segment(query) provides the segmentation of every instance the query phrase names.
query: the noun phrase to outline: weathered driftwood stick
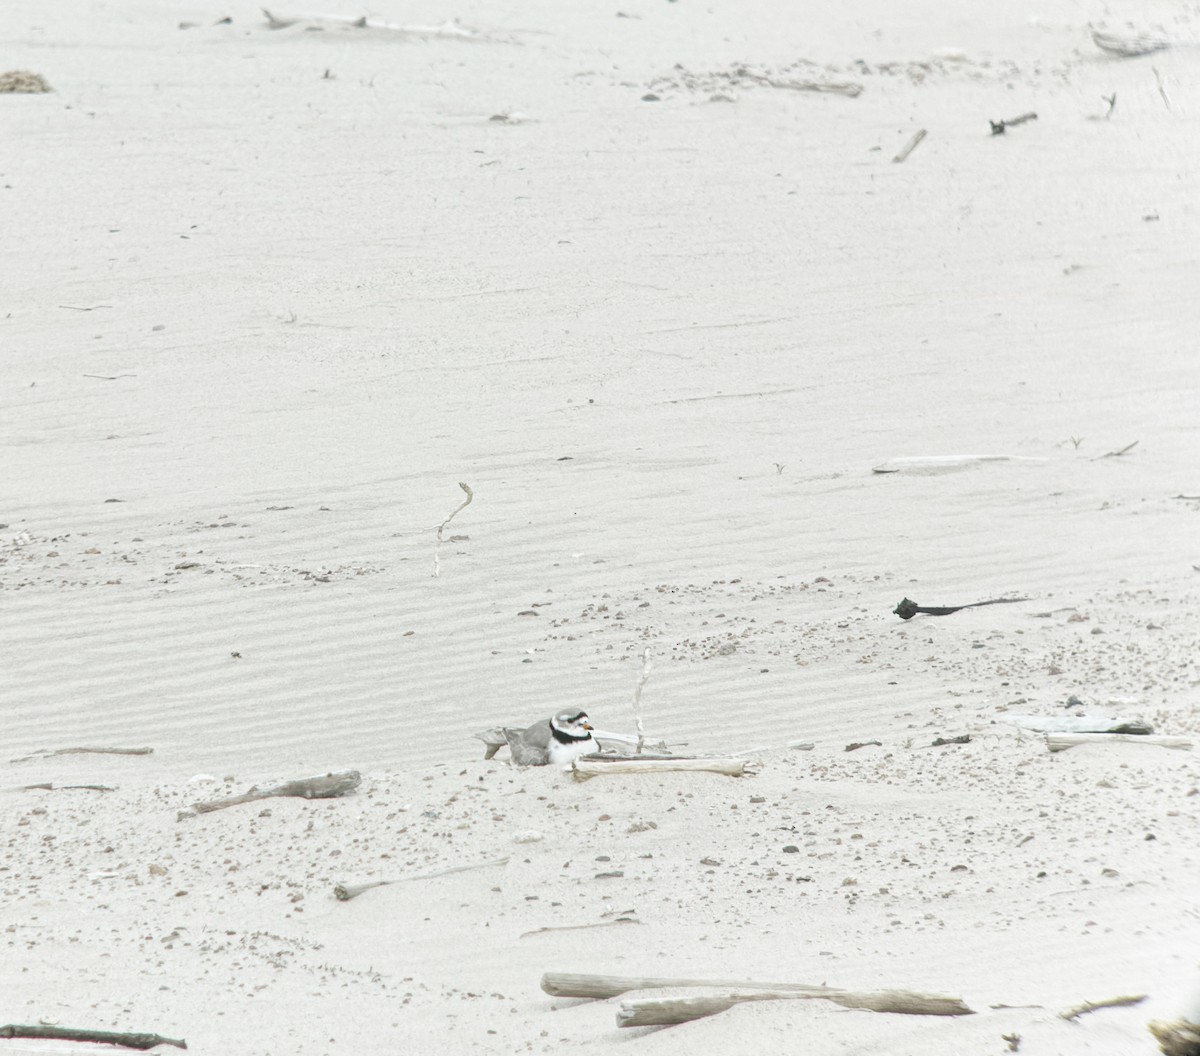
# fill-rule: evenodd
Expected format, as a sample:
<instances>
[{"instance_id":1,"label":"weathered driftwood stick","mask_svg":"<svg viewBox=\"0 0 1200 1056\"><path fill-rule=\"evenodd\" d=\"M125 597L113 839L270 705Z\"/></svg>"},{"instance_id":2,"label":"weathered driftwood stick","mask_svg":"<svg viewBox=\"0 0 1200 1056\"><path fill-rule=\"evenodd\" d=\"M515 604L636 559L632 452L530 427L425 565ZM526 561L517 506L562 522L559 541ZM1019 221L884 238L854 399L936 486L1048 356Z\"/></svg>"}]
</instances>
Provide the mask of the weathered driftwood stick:
<instances>
[{"instance_id":1,"label":"weathered driftwood stick","mask_svg":"<svg viewBox=\"0 0 1200 1056\"><path fill-rule=\"evenodd\" d=\"M181 818L268 798L282 796L310 799L339 797L354 791L361 782L361 774L355 769L290 781L263 789L255 788L243 794L224 799L196 802L189 811L179 813Z\"/></svg>"},{"instance_id":2,"label":"weathered driftwood stick","mask_svg":"<svg viewBox=\"0 0 1200 1056\"><path fill-rule=\"evenodd\" d=\"M597 929L631 924L639 926L642 922L630 916L622 916L610 921L604 921L591 924L562 926L551 926L539 928L521 934L519 938L525 938L549 932L555 932Z\"/></svg>"},{"instance_id":3,"label":"weathered driftwood stick","mask_svg":"<svg viewBox=\"0 0 1200 1056\"><path fill-rule=\"evenodd\" d=\"M610 760L585 757L572 760L571 773L575 781L582 782L598 775L692 771L710 772L739 777L745 775L746 760L728 757L718 758L688 758L684 757L650 758L644 756L640 758L614 758Z\"/></svg>"},{"instance_id":4,"label":"weathered driftwood stick","mask_svg":"<svg viewBox=\"0 0 1200 1056\"><path fill-rule=\"evenodd\" d=\"M564 973L548 972L543 975L540 986L550 996L601 999L612 998L633 990L640 990L687 987L710 987L737 988L741 990L768 990L774 992L797 992L817 994L839 993L835 988L812 984L744 981L740 980L702 980L687 978L659 977L631 977L584 973Z\"/></svg>"},{"instance_id":5,"label":"weathered driftwood stick","mask_svg":"<svg viewBox=\"0 0 1200 1056\"><path fill-rule=\"evenodd\" d=\"M972 1010L958 998L898 991L813 993L766 991L745 991L689 997L631 999L622 1002L617 1013L617 1026L622 1027L677 1024L723 1012L737 1003L767 1000L830 1000L844 1007L911 1015L932 1015L953 1016L974 1014Z\"/></svg>"},{"instance_id":6,"label":"weathered driftwood stick","mask_svg":"<svg viewBox=\"0 0 1200 1056\"><path fill-rule=\"evenodd\" d=\"M1123 996L1097 1001L1086 1001L1079 1005L1059 1013L1060 1018L1067 1020L1074 1020L1083 1015L1105 1008L1130 1006L1140 1004L1149 995L1142 994L1138 995Z\"/></svg>"},{"instance_id":7,"label":"weathered driftwood stick","mask_svg":"<svg viewBox=\"0 0 1200 1056\"><path fill-rule=\"evenodd\" d=\"M454 517L473 501L473 491L466 483L460 482L458 486L466 493L466 499L450 513L448 517L438 526L435 545L434 576L440 578L440 547L442 543L444 530Z\"/></svg>"},{"instance_id":8,"label":"weathered driftwood stick","mask_svg":"<svg viewBox=\"0 0 1200 1056\"><path fill-rule=\"evenodd\" d=\"M141 1050L147 1050L161 1044L187 1049L186 1040L173 1039L150 1033L125 1033L51 1026L7 1024L0 1027L0 1038L33 1038L106 1043Z\"/></svg>"},{"instance_id":9,"label":"weathered driftwood stick","mask_svg":"<svg viewBox=\"0 0 1200 1056\"><path fill-rule=\"evenodd\" d=\"M1105 733L1047 733L1046 738L1046 745L1051 752L1057 752L1076 746L1086 744L1104 744L1116 742L1145 745L1151 745L1180 750L1191 750L1194 744L1190 739L1176 736Z\"/></svg>"},{"instance_id":10,"label":"weathered driftwood stick","mask_svg":"<svg viewBox=\"0 0 1200 1056\"><path fill-rule=\"evenodd\" d=\"M892 160L893 163L903 163L912 152L922 141L927 136L927 129L919 129L908 142Z\"/></svg>"},{"instance_id":11,"label":"weathered driftwood stick","mask_svg":"<svg viewBox=\"0 0 1200 1056\"><path fill-rule=\"evenodd\" d=\"M65 790L72 789L102 791L106 792L116 790L111 786L107 786L95 784L61 785L55 785L52 781L21 786L12 786L4 791L47 790Z\"/></svg>"},{"instance_id":12,"label":"weathered driftwood stick","mask_svg":"<svg viewBox=\"0 0 1200 1056\"><path fill-rule=\"evenodd\" d=\"M106 754L139 756L153 754L153 748L146 747L136 748L108 748L86 747L72 747L53 750L44 749L36 751L27 756L11 759L11 763L21 762L51 756L73 754Z\"/></svg>"},{"instance_id":13,"label":"weathered driftwood stick","mask_svg":"<svg viewBox=\"0 0 1200 1056\"><path fill-rule=\"evenodd\" d=\"M340 901L348 901L368 890L381 886L404 882L431 879L480 868L505 865L511 858L506 857L452 867L430 873L390 880L380 880L357 885L337 885L334 889L334 895Z\"/></svg>"},{"instance_id":14,"label":"weathered driftwood stick","mask_svg":"<svg viewBox=\"0 0 1200 1056\"><path fill-rule=\"evenodd\" d=\"M1154 728L1143 720L1134 718L1123 719L1114 717L1067 716L997 715L997 721L1013 725L1025 730L1047 733L1111 733L1149 735L1154 733Z\"/></svg>"},{"instance_id":15,"label":"weathered driftwood stick","mask_svg":"<svg viewBox=\"0 0 1200 1056\"><path fill-rule=\"evenodd\" d=\"M903 472L913 474L933 474L946 473L966 469L982 463L1008 461L1012 462L1041 463L1047 460L1039 457L1002 455L952 455L948 456L921 456L896 458L890 459L874 467L872 471L877 474L886 474Z\"/></svg>"},{"instance_id":16,"label":"weathered driftwood stick","mask_svg":"<svg viewBox=\"0 0 1200 1056\"><path fill-rule=\"evenodd\" d=\"M772 88L799 91L811 91L846 95L853 98L862 93L863 86L854 82L824 82L802 79L781 80L748 71L740 71L740 77Z\"/></svg>"}]
</instances>

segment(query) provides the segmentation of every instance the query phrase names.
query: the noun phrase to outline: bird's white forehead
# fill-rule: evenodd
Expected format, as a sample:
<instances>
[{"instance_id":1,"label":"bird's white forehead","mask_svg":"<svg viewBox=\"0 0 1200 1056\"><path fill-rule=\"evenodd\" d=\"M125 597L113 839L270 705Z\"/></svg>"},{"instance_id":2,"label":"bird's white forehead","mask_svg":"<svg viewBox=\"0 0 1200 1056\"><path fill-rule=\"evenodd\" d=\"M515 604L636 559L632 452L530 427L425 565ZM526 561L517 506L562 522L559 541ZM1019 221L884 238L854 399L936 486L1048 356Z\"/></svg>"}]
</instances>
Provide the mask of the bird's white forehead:
<instances>
[{"instance_id":1,"label":"bird's white forehead","mask_svg":"<svg viewBox=\"0 0 1200 1056\"><path fill-rule=\"evenodd\" d=\"M555 714L553 721L558 725L563 726L568 726L577 725L588 720L587 713L581 710L565 709Z\"/></svg>"}]
</instances>

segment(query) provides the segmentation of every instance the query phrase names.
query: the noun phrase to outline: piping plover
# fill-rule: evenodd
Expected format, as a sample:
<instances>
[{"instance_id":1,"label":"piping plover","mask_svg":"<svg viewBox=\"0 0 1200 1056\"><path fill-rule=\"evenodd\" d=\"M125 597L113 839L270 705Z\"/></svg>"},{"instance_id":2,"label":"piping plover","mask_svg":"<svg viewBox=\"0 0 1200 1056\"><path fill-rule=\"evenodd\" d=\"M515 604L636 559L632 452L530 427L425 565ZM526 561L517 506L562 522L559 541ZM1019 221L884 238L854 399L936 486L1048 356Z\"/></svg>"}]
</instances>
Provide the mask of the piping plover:
<instances>
[{"instance_id":1,"label":"piping plover","mask_svg":"<svg viewBox=\"0 0 1200 1056\"><path fill-rule=\"evenodd\" d=\"M523 730L505 727L503 731L515 764L519 766L562 765L577 757L594 751L596 746L592 733L592 727L585 712L567 709L558 712L551 718L534 724Z\"/></svg>"}]
</instances>

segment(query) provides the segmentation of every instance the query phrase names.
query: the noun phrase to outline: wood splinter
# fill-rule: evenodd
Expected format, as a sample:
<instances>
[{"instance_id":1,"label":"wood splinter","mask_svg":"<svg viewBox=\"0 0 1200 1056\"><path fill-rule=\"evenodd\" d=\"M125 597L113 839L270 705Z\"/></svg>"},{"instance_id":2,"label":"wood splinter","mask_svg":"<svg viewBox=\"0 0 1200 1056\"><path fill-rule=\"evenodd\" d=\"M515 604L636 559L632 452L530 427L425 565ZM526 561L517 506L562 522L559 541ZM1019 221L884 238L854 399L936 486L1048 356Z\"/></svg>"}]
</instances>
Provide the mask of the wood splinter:
<instances>
[{"instance_id":1,"label":"wood splinter","mask_svg":"<svg viewBox=\"0 0 1200 1056\"><path fill-rule=\"evenodd\" d=\"M361 774L355 769L295 780L262 789L254 788L244 794L223 799L197 802L188 810L179 812L178 820L229 807L268 798L280 796L310 799L341 797L353 791L361 784Z\"/></svg>"},{"instance_id":2,"label":"wood splinter","mask_svg":"<svg viewBox=\"0 0 1200 1056\"><path fill-rule=\"evenodd\" d=\"M692 771L709 772L738 777L746 775L746 760L732 757L695 758L681 757L602 757L593 755L573 759L570 771L575 782L582 782L599 775Z\"/></svg>"},{"instance_id":3,"label":"wood splinter","mask_svg":"<svg viewBox=\"0 0 1200 1056\"><path fill-rule=\"evenodd\" d=\"M11 764L51 756L75 754L108 754L117 755L140 756L153 754L153 748L147 747L132 748L78 747L72 747L52 750L48 749L38 750L26 756L10 759Z\"/></svg>"},{"instance_id":4,"label":"wood splinter","mask_svg":"<svg viewBox=\"0 0 1200 1056\"><path fill-rule=\"evenodd\" d=\"M1097 1001L1086 1001L1079 1005L1059 1013L1061 1019L1072 1021L1083 1015L1105 1008L1133 1006L1139 1004L1147 998L1146 994L1123 996Z\"/></svg>"},{"instance_id":5,"label":"wood splinter","mask_svg":"<svg viewBox=\"0 0 1200 1056\"><path fill-rule=\"evenodd\" d=\"M184 1049L188 1047L185 1040L168 1038L152 1033L126 1033L52 1026L7 1024L0 1027L0 1038L31 1038L106 1043L141 1050L148 1050L162 1044Z\"/></svg>"},{"instance_id":6,"label":"wood splinter","mask_svg":"<svg viewBox=\"0 0 1200 1056\"><path fill-rule=\"evenodd\" d=\"M912 152L922 141L927 136L927 129L919 129L912 137L899 153L893 157L892 163L903 163Z\"/></svg>"},{"instance_id":7,"label":"wood splinter","mask_svg":"<svg viewBox=\"0 0 1200 1056\"><path fill-rule=\"evenodd\" d=\"M505 865L511 858L507 857L452 867L427 874L390 880L386 879L368 882L358 885L338 884L334 889L335 898L339 901L348 901L369 890L382 886L409 881L432 879L480 868Z\"/></svg>"}]
</instances>

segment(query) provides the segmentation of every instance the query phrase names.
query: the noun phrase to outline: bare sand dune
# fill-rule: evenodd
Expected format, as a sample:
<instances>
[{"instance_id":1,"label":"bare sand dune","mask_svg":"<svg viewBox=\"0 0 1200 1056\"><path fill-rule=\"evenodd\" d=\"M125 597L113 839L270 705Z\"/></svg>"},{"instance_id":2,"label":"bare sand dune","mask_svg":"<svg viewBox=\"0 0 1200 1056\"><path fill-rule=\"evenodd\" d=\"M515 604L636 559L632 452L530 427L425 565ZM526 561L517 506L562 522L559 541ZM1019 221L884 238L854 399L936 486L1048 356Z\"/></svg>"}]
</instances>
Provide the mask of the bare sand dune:
<instances>
[{"instance_id":1,"label":"bare sand dune","mask_svg":"<svg viewBox=\"0 0 1200 1056\"><path fill-rule=\"evenodd\" d=\"M341 1L263 13L254 5L19 3L0 30L6 66L43 76L52 93L2 95L4 232L0 528L3 1021L156 1032L222 1054L624 1051L756 1053L1155 1053L1146 1021L1175 1016L1198 975L1197 753L1113 742L1053 754L1012 715L1139 717L1164 735L1200 738L1200 393L1195 352L1197 27L1191 12L1158 2L1124 9L858 3L821 11L767 4L393 4L366 12ZM820 1001L755 1002L677 1028L616 1028L619 1002L550 998L537 983L545 970L914 989L963 997L977 1015L937 1019L845 1010ZM648 732L699 753L754 750L755 776L650 775L589 781L483 760L473 731L579 705L605 730L633 729L632 697L647 647L654 661L642 698ZM179 820L188 803L333 769L362 771L356 794L325 802L281 798ZM926 607L1025 599L906 623L891 612L905 596ZM1080 1002L1141 993L1146 1003L1059 1019ZM151 755L37 754L77 746L154 748ZM78 1051L78 1044L11 1039L4 1052ZM334 885L399 880L340 904Z\"/></svg>"}]
</instances>

